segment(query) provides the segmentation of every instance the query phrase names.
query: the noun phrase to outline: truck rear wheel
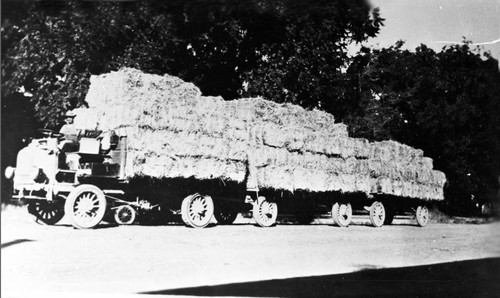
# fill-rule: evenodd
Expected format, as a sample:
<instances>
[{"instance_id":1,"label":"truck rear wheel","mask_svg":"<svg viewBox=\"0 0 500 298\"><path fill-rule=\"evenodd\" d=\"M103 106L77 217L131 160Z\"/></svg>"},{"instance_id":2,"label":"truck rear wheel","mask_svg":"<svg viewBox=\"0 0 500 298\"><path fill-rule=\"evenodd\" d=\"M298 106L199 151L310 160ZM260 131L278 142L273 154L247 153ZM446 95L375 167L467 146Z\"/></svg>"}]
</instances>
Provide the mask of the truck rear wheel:
<instances>
[{"instance_id":1,"label":"truck rear wheel","mask_svg":"<svg viewBox=\"0 0 500 298\"><path fill-rule=\"evenodd\" d=\"M352 219L352 207L350 203L335 203L332 207L332 217L335 225L339 226L340 227L347 227L350 223Z\"/></svg>"},{"instance_id":2,"label":"truck rear wheel","mask_svg":"<svg viewBox=\"0 0 500 298\"><path fill-rule=\"evenodd\" d=\"M93 185L87 185L80 185L71 191L66 200L65 207L65 212L69 217L73 226L79 229L86 229L96 227L101 221L105 214L107 202L104 193L97 187Z\"/></svg>"},{"instance_id":3,"label":"truck rear wheel","mask_svg":"<svg viewBox=\"0 0 500 298\"><path fill-rule=\"evenodd\" d=\"M28 212L36 217L36 222L42 224L50 225L54 225L60 221L64 216L64 205L59 202L39 201L29 202L28 208Z\"/></svg>"},{"instance_id":4,"label":"truck rear wheel","mask_svg":"<svg viewBox=\"0 0 500 298\"><path fill-rule=\"evenodd\" d=\"M395 211L389 208L386 209L386 214L384 222L384 225L391 225L394 219L395 215Z\"/></svg>"},{"instance_id":5,"label":"truck rear wheel","mask_svg":"<svg viewBox=\"0 0 500 298\"><path fill-rule=\"evenodd\" d=\"M295 207L294 213L296 221L300 224L305 225L309 224L314 221L315 211L315 206L313 201L311 200L303 199L299 199Z\"/></svg>"},{"instance_id":6,"label":"truck rear wheel","mask_svg":"<svg viewBox=\"0 0 500 298\"><path fill-rule=\"evenodd\" d=\"M212 198L209 196L196 194L186 197L183 201L181 207L181 212L182 218L185 224L194 228L203 228L207 226L210 222L214 214L214 204Z\"/></svg>"},{"instance_id":7,"label":"truck rear wheel","mask_svg":"<svg viewBox=\"0 0 500 298\"><path fill-rule=\"evenodd\" d=\"M427 207L422 205L417 207L415 214L417 222L417 224L421 227L422 227L426 226L430 219L430 215L429 211Z\"/></svg>"},{"instance_id":8,"label":"truck rear wheel","mask_svg":"<svg viewBox=\"0 0 500 298\"><path fill-rule=\"evenodd\" d=\"M263 227L269 227L275 224L276 222L278 211L278 207L276 203L267 201L264 197L260 197L254 202L253 211L253 217L257 224Z\"/></svg>"},{"instance_id":9,"label":"truck rear wheel","mask_svg":"<svg viewBox=\"0 0 500 298\"><path fill-rule=\"evenodd\" d=\"M380 203L379 201L374 201L370 208L369 215L371 223L374 227L380 227L384 224L386 212L384 206L381 201Z\"/></svg>"},{"instance_id":10,"label":"truck rear wheel","mask_svg":"<svg viewBox=\"0 0 500 298\"><path fill-rule=\"evenodd\" d=\"M223 225L227 225L232 224L235 220L238 214L237 209L236 211L237 206L231 206L235 204L225 203L216 203L215 206L215 211L214 215L218 223L219 224Z\"/></svg>"}]
</instances>

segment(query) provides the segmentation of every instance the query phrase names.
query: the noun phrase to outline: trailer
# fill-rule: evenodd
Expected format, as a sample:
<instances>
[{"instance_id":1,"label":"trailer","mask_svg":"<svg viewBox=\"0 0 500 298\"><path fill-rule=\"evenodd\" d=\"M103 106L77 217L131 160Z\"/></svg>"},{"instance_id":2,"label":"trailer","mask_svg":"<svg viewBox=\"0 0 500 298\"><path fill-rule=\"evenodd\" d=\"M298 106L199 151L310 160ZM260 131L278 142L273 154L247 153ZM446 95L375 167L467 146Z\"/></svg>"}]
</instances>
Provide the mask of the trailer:
<instances>
[{"instance_id":1,"label":"trailer","mask_svg":"<svg viewBox=\"0 0 500 298\"><path fill-rule=\"evenodd\" d=\"M227 101L220 97L202 96L199 88L174 76L147 74L135 69L127 69L91 77L89 90L85 99L89 107L75 109L74 125L81 131L76 148L70 151L58 149L61 136L50 130L41 130L42 137L35 139L17 155L17 169L9 168L6 173L14 182L14 198L29 202L29 210L41 222L53 224L66 214L76 228L93 228L102 220L125 224L150 220L154 217L180 216L186 225L198 228L206 227L214 216L219 224L231 224L239 212L250 213L259 226L267 227L275 225L279 210L295 214L299 223L309 223L318 212L331 214L334 225L344 227L350 224L353 213L367 215L375 228L391 222L395 215L413 214L421 227L429 222L428 205L444 199L443 189L446 179L444 173L434 170L432 158L424 156L423 151L394 141L371 142L367 139L350 137L345 124L336 122L333 115L317 109L308 109L288 103L280 104L259 97L238 99Z\"/></svg>"},{"instance_id":2,"label":"trailer","mask_svg":"<svg viewBox=\"0 0 500 298\"><path fill-rule=\"evenodd\" d=\"M286 210L291 201L299 223L306 223L310 222L318 205L326 206L331 215L333 224L344 228L350 224L354 209L366 213L374 227L380 227L385 224L390 224L395 215L413 213L419 226L425 226L429 221L428 201L416 199L401 200L383 193L371 193L311 192L299 191L293 192L271 189L260 189L255 179L257 169L250 161L247 165L247 173L245 183L239 183L217 179L198 180L193 178L153 180L147 177L131 179L125 176L126 168L128 136L122 131L107 131L85 130L80 136L78 150L71 152L63 152L58 148L62 135L53 131L44 129L39 131L43 136L32 140L30 144L18 152L16 168L7 167L6 176L13 179L13 193L12 198L27 202L29 213L33 214L38 222L50 225L57 224L66 214L74 227L80 229L94 228L104 219L111 219L120 225L133 224L139 218L147 218L155 214L161 216L172 214L179 214L186 225L195 228L204 228L215 218L219 224L232 224L239 212L249 211L257 224L263 227L275 226L278 213L278 206L282 204Z\"/></svg>"},{"instance_id":3,"label":"trailer","mask_svg":"<svg viewBox=\"0 0 500 298\"><path fill-rule=\"evenodd\" d=\"M51 130L41 129L43 137L33 139L30 144L18 152L16 168L10 167L6 169L6 177L13 180L13 199L28 202L28 212L33 214L38 222L50 225L57 224L66 214L75 228L86 229L95 227L105 218L112 218L117 224L133 224L142 213L145 217L151 216L151 212L163 210L163 215L172 214L180 214L185 224L197 228L206 227L214 216L220 224L231 224L244 204L248 204L257 223L262 226L270 226L275 223L277 214L276 202L270 202L260 195L258 189L246 189L244 185L217 180L209 181L197 181L193 179L176 179L154 183L146 187L144 181L127 179L124 174L127 149L127 136L113 131L108 132L85 130L82 135L76 152L62 152L58 147L62 135ZM219 198L215 203L213 196Z\"/></svg>"}]
</instances>

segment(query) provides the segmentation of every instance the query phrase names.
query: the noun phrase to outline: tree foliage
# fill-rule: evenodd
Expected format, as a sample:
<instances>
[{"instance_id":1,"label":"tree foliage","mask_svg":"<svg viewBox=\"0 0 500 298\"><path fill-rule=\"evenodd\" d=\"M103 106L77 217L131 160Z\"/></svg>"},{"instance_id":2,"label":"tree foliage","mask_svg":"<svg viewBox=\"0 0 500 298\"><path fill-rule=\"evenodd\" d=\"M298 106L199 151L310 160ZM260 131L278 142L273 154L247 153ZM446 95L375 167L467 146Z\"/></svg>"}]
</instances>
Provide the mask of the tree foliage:
<instances>
[{"instance_id":1,"label":"tree foliage","mask_svg":"<svg viewBox=\"0 0 500 298\"><path fill-rule=\"evenodd\" d=\"M246 79L249 83L247 94L254 95L260 95L278 102L291 102L310 108L319 107L335 115L340 119L344 118L348 111L349 104L345 99L345 93L347 85L343 71L348 66L347 46L352 43L360 43L377 34L383 21L380 17L377 9L371 10L360 1L321 1L314 6L307 2L298 1L280 11L279 19L284 25L282 29L281 38L272 43L266 44L259 50L260 58L256 67L249 72Z\"/></svg>"},{"instance_id":2,"label":"tree foliage","mask_svg":"<svg viewBox=\"0 0 500 298\"><path fill-rule=\"evenodd\" d=\"M385 49L375 50L364 49L364 53L357 56L347 74L352 78L357 78L357 93L352 93L361 103L361 108L346 119L353 135L365 137L374 140L393 139L424 150L426 154L434 159L435 167L446 172L449 184L446 190L447 199L457 211L466 211L472 194L483 203L492 199L497 188L497 178L500 173L500 74L497 61L486 54L482 58L479 50L471 49L467 43L444 48L437 53L423 44L413 52L401 49L403 44L399 42L394 46Z\"/></svg>"},{"instance_id":3,"label":"tree foliage","mask_svg":"<svg viewBox=\"0 0 500 298\"><path fill-rule=\"evenodd\" d=\"M321 108L349 125L351 135L372 140L393 139L424 150L435 162L435 167L445 172L450 182L446 192L447 200L460 210L472 194L485 199L494 192L500 167L500 110L498 61L488 56L482 56L467 44L448 47L437 53L423 45L413 51L402 50L402 43L383 49L363 49L353 58L347 57L347 46L352 43L361 43L377 35L384 22L378 11L362 0L311 1L287 0L258 0L224 1L178 0L174 1L35 1L2 3L2 143L11 145L2 147L2 166L14 157L19 145L18 139L36 126L56 128L66 110L84 105L91 75L109 72L124 67L133 67L149 73L176 75L199 86L205 95L221 95L228 100L245 96L261 96L277 102L290 102L309 108Z\"/></svg>"},{"instance_id":4,"label":"tree foliage","mask_svg":"<svg viewBox=\"0 0 500 298\"><path fill-rule=\"evenodd\" d=\"M52 127L59 123L61 115L68 109L83 105L91 74L98 74L126 67L134 67L150 73L170 73L197 84L205 94L223 96L227 99L239 97L245 90L241 87L245 81L252 80L249 94L260 94L277 101L290 101L309 106L316 106L326 102L325 98L334 98L330 92L324 92L326 85L334 85L339 80L340 68L346 65L346 46L351 41L360 42L376 34L381 23L377 13L370 15L370 9L364 1L308 1L306 5L301 1L269 1L247 0L236 2L216 1L120 2L26 2L20 10L27 11L15 27L3 24L2 29L10 33L2 35L2 42L8 44L3 53L2 88L10 95L22 87L33 95L36 114L41 123ZM13 5L8 8L19 12L20 8ZM263 57L269 57L269 64L263 63ZM273 77L270 81L266 75Z\"/></svg>"},{"instance_id":5,"label":"tree foliage","mask_svg":"<svg viewBox=\"0 0 500 298\"><path fill-rule=\"evenodd\" d=\"M294 42L301 42L300 48L309 51L308 46L322 47L322 56L327 58L329 48L335 48L337 56L328 59L336 66L331 68L338 72L337 65L345 65L344 45L336 46L337 42L350 40L362 41L363 37L374 35L381 22L370 20L368 5L362 1L337 0L333 2L320 0L308 1L309 9L296 0L286 1L256 0L229 1L221 0L201 1L197 0L178 0L174 1L25 1L2 1L2 143L9 146L2 146L2 167L13 162L15 154L21 145L20 138L30 135L36 127L56 128L62 124L62 116L67 110L84 105L91 75L109 72L124 67L133 67L149 73L176 75L199 86L205 95L221 95L226 99L240 98L245 91L243 84L249 79L248 74L256 68L264 54L270 55L272 50L282 51L280 47L294 47L288 40L295 33ZM318 38L328 38L328 32L315 36L308 42L299 40L315 30L335 30L330 36L335 39L322 46ZM315 106L307 101L308 96L303 91L300 98L305 106ZM262 94L277 102L282 96L273 97L271 92L262 90ZM315 68L324 61L318 59L311 64ZM371 32L366 33L357 25L362 25ZM325 18L319 24L313 17ZM317 102L317 96L310 96L311 100ZM306 8L310 10L302 16L302 11ZM259 80L253 74L252 80ZM358 13L350 14L350 9ZM328 8L321 12L323 6ZM295 51L291 48L285 51Z\"/></svg>"}]
</instances>

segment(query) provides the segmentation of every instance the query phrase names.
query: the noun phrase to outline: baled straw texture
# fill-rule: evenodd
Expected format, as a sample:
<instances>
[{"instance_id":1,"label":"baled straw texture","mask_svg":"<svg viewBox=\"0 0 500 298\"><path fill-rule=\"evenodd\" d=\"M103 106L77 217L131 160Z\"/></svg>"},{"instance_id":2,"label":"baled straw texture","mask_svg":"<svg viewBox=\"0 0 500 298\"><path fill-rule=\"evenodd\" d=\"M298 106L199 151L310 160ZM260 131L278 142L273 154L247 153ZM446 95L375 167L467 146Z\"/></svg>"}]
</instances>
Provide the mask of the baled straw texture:
<instances>
[{"instance_id":1,"label":"baled straw texture","mask_svg":"<svg viewBox=\"0 0 500 298\"><path fill-rule=\"evenodd\" d=\"M160 178L193 177L199 179L220 179L244 183L246 177L254 177L258 187L294 191L299 189L314 192L338 191L349 192L380 193L429 200L443 200L444 173L433 170L432 159L423 156L423 151L392 141L371 143L364 139L348 137L346 125L335 122L333 115L317 110L306 110L300 106L289 104L279 104L259 98L245 98L226 102L220 97L204 97L196 86L169 75L162 76L146 74L134 69L123 69L116 72L93 77L86 99L89 109L78 109L75 124L82 129L121 130L128 134L128 154L126 170L127 177L146 176Z\"/></svg>"}]
</instances>

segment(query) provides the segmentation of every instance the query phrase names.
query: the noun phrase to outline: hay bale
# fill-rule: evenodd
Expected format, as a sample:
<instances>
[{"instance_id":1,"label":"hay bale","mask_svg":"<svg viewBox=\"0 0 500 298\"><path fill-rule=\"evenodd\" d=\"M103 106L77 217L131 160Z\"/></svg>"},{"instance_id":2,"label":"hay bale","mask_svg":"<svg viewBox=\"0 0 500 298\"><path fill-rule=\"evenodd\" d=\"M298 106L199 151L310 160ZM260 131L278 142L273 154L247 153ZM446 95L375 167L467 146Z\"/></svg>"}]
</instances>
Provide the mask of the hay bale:
<instances>
[{"instance_id":1,"label":"hay bale","mask_svg":"<svg viewBox=\"0 0 500 298\"><path fill-rule=\"evenodd\" d=\"M128 154L126 162L126 173L127 177L146 176L161 178L193 177L197 179L222 179L241 183L250 178L261 188L278 189L291 191L300 190L316 192L334 191L349 192L382 193L405 197L415 197L425 199L442 199L442 188L446 180L442 172L434 171L432 159L423 156L423 151L392 141L370 143L365 139L349 138L345 124L337 123L332 115L319 110L307 110L294 104L280 104L260 98L244 98L225 102L221 97L203 96L196 86L169 75L162 76L146 74L132 68L122 70L99 76L92 76L91 83L86 99L90 109L77 109L75 123L79 128L108 130L121 129L128 134Z\"/></svg>"}]
</instances>

